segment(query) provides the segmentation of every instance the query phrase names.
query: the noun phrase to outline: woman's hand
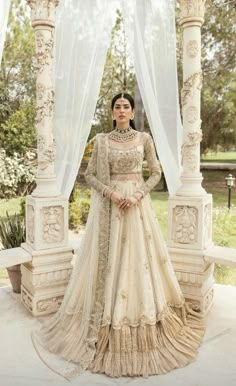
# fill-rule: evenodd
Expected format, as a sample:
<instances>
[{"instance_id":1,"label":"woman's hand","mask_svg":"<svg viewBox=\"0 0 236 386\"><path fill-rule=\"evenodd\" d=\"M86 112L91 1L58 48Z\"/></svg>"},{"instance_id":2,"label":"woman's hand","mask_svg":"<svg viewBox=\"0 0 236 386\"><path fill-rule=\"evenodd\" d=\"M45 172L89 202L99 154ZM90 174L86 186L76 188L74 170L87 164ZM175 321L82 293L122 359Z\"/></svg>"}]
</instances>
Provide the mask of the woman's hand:
<instances>
[{"instance_id":1,"label":"woman's hand","mask_svg":"<svg viewBox=\"0 0 236 386\"><path fill-rule=\"evenodd\" d=\"M132 196L130 196L128 197L122 201L121 202L119 205L119 208L122 209L127 209L134 206L135 205L137 205L139 201L136 197Z\"/></svg>"},{"instance_id":2,"label":"woman's hand","mask_svg":"<svg viewBox=\"0 0 236 386\"><path fill-rule=\"evenodd\" d=\"M124 197L121 196L118 192L114 191L111 194L110 198L112 202L113 202L118 205L119 205L123 202L124 198Z\"/></svg>"}]
</instances>

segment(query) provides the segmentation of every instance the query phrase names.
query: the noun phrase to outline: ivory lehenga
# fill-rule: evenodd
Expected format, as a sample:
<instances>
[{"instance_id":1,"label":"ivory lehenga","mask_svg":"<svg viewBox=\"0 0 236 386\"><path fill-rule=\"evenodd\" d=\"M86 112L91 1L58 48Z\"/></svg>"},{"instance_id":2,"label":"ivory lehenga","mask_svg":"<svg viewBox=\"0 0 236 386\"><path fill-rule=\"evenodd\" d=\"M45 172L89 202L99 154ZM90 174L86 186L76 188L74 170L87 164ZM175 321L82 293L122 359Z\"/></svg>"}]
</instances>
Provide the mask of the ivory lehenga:
<instances>
[{"instance_id":1,"label":"ivory lehenga","mask_svg":"<svg viewBox=\"0 0 236 386\"><path fill-rule=\"evenodd\" d=\"M197 350L204 334L204 322L200 314L192 310L184 298L175 275L150 198L149 192L160 180L161 173L151 136L146 133L137 132L129 142L122 143L110 140L108 134L97 134L93 152L85 176L87 181L92 187L91 206L84 234L64 299L58 312L43 323L40 329L32 334L34 344L39 355L50 368L67 378L71 378L88 368L93 372L104 373L112 377L148 375L165 373L175 368L182 367L193 361L197 354ZM108 186L127 197L141 190L143 197L136 206L123 210L103 195ZM151 175L145 183L142 174L142 165L145 158Z\"/></svg>"}]
</instances>

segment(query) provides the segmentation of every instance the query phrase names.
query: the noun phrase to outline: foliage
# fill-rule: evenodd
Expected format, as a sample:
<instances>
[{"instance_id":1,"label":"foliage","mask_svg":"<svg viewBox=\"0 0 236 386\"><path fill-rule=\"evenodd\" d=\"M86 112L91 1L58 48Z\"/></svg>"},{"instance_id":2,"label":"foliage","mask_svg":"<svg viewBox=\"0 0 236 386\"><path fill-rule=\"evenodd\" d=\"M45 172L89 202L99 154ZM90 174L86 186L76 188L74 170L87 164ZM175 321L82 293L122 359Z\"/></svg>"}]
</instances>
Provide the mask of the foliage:
<instances>
[{"instance_id":1,"label":"foliage","mask_svg":"<svg viewBox=\"0 0 236 386\"><path fill-rule=\"evenodd\" d=\"M36 147L36 134L34 126L35 112L35 102L31 100L21 104L20 108L11 114L8 120L3 123L1 127L0 136L0 141L1 145L5 150L7 155L12 156L15 152L23 155L32 148L33 151Z\"/></svg>"},{"instance_id":2,"label":"foliage","mask_svg":"<svg viewBox=\"0 0 236 386\"><path fill-rule=\"evenodd\" d=\"M203 138L201 146L202 152L206 152L209 148L214 149L220 144L223 150L229 150L231 146L236 144L236 72L236 46L234 37L235 35L235 29L236 9L234 1L224 0L207 1L205 20L202 29L202 41L203 57L202 64L204 80L203 81L201 114L203 123Z\"/></svg>"},{"instance_id":3,"label":"foliage","mask_svg":"<svg viewBox=\"0 0 236 386\"><path fill-rule=\"evenodd\" d=\"M15 215L11 216L6 211L6 217L4 218L0 218L0 236L1 242L3 246L3 249L8 249L18 247L20 246L22 242L25 242L26 238L26 232L24 219L22 217L15 213Z\"/></svg>"},{"instance_id":4,"label":"foliage","mask_svg":"<svg viewBox=\"0 0 236 386\"><path fill-rule=\"evenodd\" d=\"M217 283L220 284L236 285L236 268L231 267L219 264L215 264L214 275L214 277Z\"/></svg>"},{"instance_id":5,"label":"foliage","mask_svg":"<svg viewBox=\"0 0 236 386\"><path fill-rule=\"evenodd\" d=\"M90 137L93 137L95 133L102 131L103 132L109 132L112 128L111 101L113 96L119 92L126 91L133 95L134 93L135 77L133 68L130 62L130 59L127 52L127 45L123 19L119 11L117 11L117 16L116 23L112 30L111 40L111 44L107 54L103 77L101 85L100 94L97 102L96 111L94 119L94 124L91 131Z\"/></svg>"},{"instance_id":6,"label":"foliage","mask_svg":"<svg viewBox=\"0 0 236 386\"><path fill-rule=\"evenodd\" d=\"M34 33L31 24L29 10L25 2L18 0L12 0L10 10L7 31L0 73L0 146L5 148L7 155L13 155L14 151L24 155L25 151L35 147L35 136L33 127L35 112L35 91L36 87L35 80L35 73L33 67L35 46L34 41Z\"/></svg>"},{"instance_id":7,"label":"foliage","mask_svg":"<svg viewBox=\"0 0 236 386\"><path fill-rule=\"evenodd\" d=\"M0 198L8 198L21 195L30 194L35 185L35 153L29 152L26 153L25 157L21 157L16 153L11 157L6 156L6 151L0 148Z\"/></svg>"},{"instance_id":8,"label":"foliage","mask_svg":"<svg viewBox=\"0 0 236 386\"><path fill-rule=\"evenodd\" d=\"M72 193L70 197L69 210L69 225L70 229L75 229L73 230L79 231L81 225L86 223L87 220L90 207L90 191L91 190L87 189L82 192L79 188L79 184L76 182L73 189Z\"/></svg>"}]
</instances>

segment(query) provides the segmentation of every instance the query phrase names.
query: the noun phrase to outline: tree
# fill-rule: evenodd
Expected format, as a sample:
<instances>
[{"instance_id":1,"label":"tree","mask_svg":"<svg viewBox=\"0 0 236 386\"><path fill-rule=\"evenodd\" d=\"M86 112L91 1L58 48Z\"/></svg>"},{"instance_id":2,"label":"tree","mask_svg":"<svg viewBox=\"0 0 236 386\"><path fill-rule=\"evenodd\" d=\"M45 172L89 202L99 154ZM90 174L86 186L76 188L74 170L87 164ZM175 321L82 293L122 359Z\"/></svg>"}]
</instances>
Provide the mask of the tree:
<instances>
[{"instance_id":1,"label":"tree","mask_svg":"<svg viewBox=\"0 0 236 386\"><path fill-rule=\"evenodd\" d=\"M35 75L33 65L35 48L34 39L34 34L31 25L29 10L25 3L20 0L12 0L9 16L7 32L0 73L0 100L1 104L0 111L0 147L4 146L8 155L14 154L14 151L24 152L28 146L31 148L35 146L35 141L36 135L34 127L35 107Z\"/></svg>"},{"instance_id":2,"label":"tree","mask_svg":"<svg viewBox=\"0 0 236 386\"><path fill-rule=\"evenodd\" d=\"M102 131L107 132L112 129L111 107L110 105L112 97L116 94L123 91L134 94L134 89L135 79L134 70L130 62L130 59L127 50L127 44L123 20L121 13L117 10L117 17L115 25L112 30L111 43L107 55L102 82L94 119L95 122L90 133L90 139L97 132Z\"/></svg>"},{"instance_id":3,"label":"tree","mask_svg":"<svg viewBox=\"0 0 236 386\"><path fill-rule=\"evenodd\" d=\"M236 68L236 51L235 28L236 12L235 1L225 0L216 0L214 1L208 1L206 10L205 21L202 28L202 44L203 58L202 62L203 76L202 103L202 117L203 139L201 145L202 152L206 152L209 149L216 149L220 144L225 151L232 145L236 145L236 129L235 125L236 115L235 90Z\"/></svg>"}]
</instances>

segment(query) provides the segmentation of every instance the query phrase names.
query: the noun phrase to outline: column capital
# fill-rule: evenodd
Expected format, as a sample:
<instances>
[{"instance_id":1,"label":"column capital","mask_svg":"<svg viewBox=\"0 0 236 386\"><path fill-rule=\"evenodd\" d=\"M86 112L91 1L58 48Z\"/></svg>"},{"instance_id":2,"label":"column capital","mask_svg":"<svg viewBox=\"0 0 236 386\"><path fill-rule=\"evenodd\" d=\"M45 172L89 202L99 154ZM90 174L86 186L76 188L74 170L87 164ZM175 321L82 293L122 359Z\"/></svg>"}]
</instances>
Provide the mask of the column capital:
<instances>
[{"instance_id":1,"label":"column capital","mask_svg":"<svg viewBox=\"0 0 236 386\"><path fill-rule=\"evenodd\" d=\"M193 23L203 24L204 20L205 6L206 0L178 0L180 7L180 17L179 24L182 25L188 23Z\"/></svg>"},{"instance_id":2,"label":"column capital","mask_svg":"<svg viewBox=\"0 0 236 386\"><path fill-rule=\"evenodd\" d=\"M27 2L31 9L31 18L33 27L37 26L38 25L45 24L45 23L53 27L54 26L55 16L55 9L58 5L60 0L27 0Z\"/></svg>"}]
</instances>

